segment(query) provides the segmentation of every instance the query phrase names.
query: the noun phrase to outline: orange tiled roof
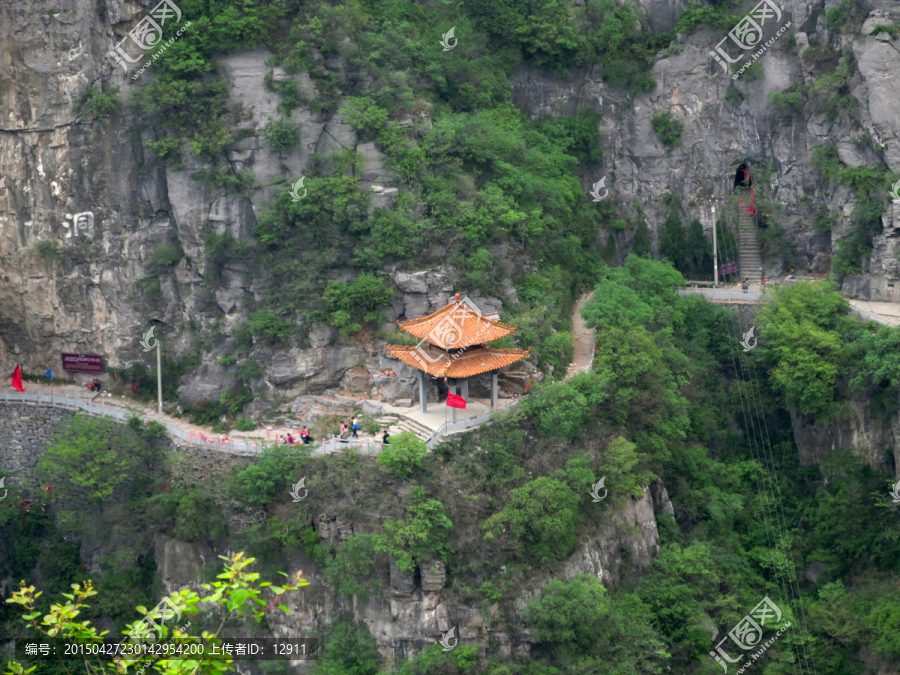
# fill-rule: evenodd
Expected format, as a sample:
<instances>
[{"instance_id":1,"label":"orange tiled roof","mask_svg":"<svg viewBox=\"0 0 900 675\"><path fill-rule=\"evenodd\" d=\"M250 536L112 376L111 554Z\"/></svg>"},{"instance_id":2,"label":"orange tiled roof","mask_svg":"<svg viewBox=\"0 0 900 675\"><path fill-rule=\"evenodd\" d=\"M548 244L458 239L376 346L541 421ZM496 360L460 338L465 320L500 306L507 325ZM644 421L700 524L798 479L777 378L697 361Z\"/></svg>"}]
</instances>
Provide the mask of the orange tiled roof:
<instances>
[{"instance_id":1,"label":"orange tiled roof","mask_svg":"<svg viewBox=\"0 0 900 675\"><path fill-rule=\"evenodd\" d=\"M483 316L474 310L463 301L459 301L459 293L456 299L443 308L427 316L398 323L402 330L443 349L460 349L479 344L487 343L513 333L515 328Z\"/></svg>"},{"instance_id":2,"label":"orange tiled roof","mask_svg":"<svg viewBox=\"0 0 900 675\"><path fill-rule=\"evenodd\" d=\"M455 352L451 354L430 345L414 346L390 346L386 347L388 354L415 368L435 377L464 378L499 369L527 357L530 351L494 349L483 347L459 353Z\"/></svg>"}]
</instances>

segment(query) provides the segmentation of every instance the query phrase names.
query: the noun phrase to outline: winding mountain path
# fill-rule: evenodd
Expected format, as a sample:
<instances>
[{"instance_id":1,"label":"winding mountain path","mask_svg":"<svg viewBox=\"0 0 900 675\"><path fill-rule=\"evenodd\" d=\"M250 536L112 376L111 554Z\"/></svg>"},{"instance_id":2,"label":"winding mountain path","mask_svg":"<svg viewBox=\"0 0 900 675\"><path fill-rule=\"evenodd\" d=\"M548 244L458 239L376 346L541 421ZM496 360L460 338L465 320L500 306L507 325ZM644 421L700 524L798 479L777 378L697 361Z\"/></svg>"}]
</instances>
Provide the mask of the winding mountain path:
<instances>
[{"instance_id":1,"label":"winding mountain path","mask_svg":"<svg viewBox=\"0 0 900 675\"><path fill-rule=\"evenodd\" d=\"M595 335L596 331L587 327L581 311L593 294L593 290L583 294L576 302L572 317L573 335L573 361L569 365L566 376L568 380L577 373L591 366L594 351Z\"/></svg>"}]
</instances>

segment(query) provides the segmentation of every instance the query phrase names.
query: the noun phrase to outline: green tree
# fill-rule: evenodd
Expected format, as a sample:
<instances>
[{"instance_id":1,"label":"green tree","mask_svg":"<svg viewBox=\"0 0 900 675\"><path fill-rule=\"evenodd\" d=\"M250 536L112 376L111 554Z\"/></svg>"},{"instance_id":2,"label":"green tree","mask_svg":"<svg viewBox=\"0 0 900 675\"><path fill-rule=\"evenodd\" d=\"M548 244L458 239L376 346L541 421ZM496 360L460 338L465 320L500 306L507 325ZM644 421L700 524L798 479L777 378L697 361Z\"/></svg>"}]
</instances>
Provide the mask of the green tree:
<instances>
[{"instance_id":1,"label":"green tree","mask_svg":"<svg viewBox=\"0 0 900 675\"><path fill-rule=\"evenodd\" d=\"M373 140L378 137L388 121L389 115L388 111L382 108L370 97L347 97L345 107L339 110L344 116L344 121L356 129L362 140Z\"/></svg>"},{"instance_id":2,"label":"green tree","mask_svg":"<svg viewBox=\"0 0 900 675\"><path fill-rule=\"evenodd\" d=\"M670 149L676 147L681 144L681 136L683 129L683 123L675 119L668 112L664 112L655 115L652 120L652 126L653 130L658 136L663 145Z\"/></svg>"},{"instance_id":3,"label":"green tree","mask_svg":"<svg viewBox=\"0 0 900 675\"><path fill-rule=\"evenodd\" d=\"M862 390L874 390L873 400L881 404L884 409L893 409L900 394L900 330L887 326L880 326L875 332L862 334L860 348L863 354L861 362L857 362L858 372L855 378L850 383L854 388Z\"/></svg>"},{"instance_id":4,"label":"green tree","mask_svg":"<svg viewBox=\"0 0 900 675\"><path fill-rule=\"evenodd\" d=\"M380 660L376 642L366 627L340 620L333 623L324 645L323 655L318 664L317 672L321 675L373 675L377 673Z\"/></svg>"},{"instance_id":5,"label":"green tree","mask_svg":"<svg viewBox=\"0 0 900 675\"><path fill-rule=\"evenodd\" d=\"M376 551L389 553L393 558L398 568L406 572L413 572L417 564L431 557L444 558L449 550L447 539L453 523L445 514L443 504L437 499L426 499L424 490L417 486L412 489L411 503L407 510L406 521L388 520L384 524L387 535L379 539L376 544Z\"/></svg>"},{"instance_id":6,"label":"green tree","mask_svg":"<svg viewBox=\"0 0 900 675\"><path fill-rule=\"evenodd\" d=\"M679 272L687 272L687 245L685 229L677 214L671 213L664 222L660 231L659 253L661 257L669 260Z\"/></svg>"},{"instance_id":7,"label":"green tree","mask_svg":"<svg viewBox=\"0 0 900 675\"><path fill-rule=\"evenodd\" d=\"M637 452L637 445L620 436L608 444L604 457L604 464L598 471L608 476L606 486L611 492L640 498L644 495L642 487L656 481L658 477L649 470L649 457L643 453Z\"/></svg>"},{"instance_id":8,"label":"green tree","mask_svg":"<svg viewBox=\"0 0 900 675\"><path fill-rule=\"evenodd\" d=\"M651 242L649 234L649 229L645 218L641 214L635 226L632 244L631 253L637 256L648 257L651 255Z\"/></svg>"},{"instance_id":9,"label":"green tree","mask_svg":"<svg viewBox=\"0 0 900 675\"><path fill-rule=\"evenodd\" d=\"M298 445L281 445L264 449L256 462L245 467L230 476L227 488L231 497L245 504L256 506L262 506L274 500L279 492L283 494L287 491L289 484L293 483L293 476L305 457L309 455L309 451Z\"/></svg>"},{"instance_id":10,"label":"green tree","mask_svg":"<svg viewBox=\"0 0 900 675\"><path fill-rule=\"evenodd\" d=\"M784 395L787 405L795 407L802 413L825 419L834 413L834 400L838 375L845 367L847 354L839 327L839 319L847 313L848 302L834 291L829 281L807 283L798 283L776 290L773 303L762 307L759 313L760 326L760 356L771 364L770 379Z\"/></svg>"},{"instance_id":11,"label":"green tree","mask_svg":"<svg viewBox=\"0 0 900 675\"><path fill-rule=\"evenodd\" d=\"M506 526L519 545L519 553L539 563L562 559L568 555L575 541L575 526L580 498L563 482L547 477L541 477L511 491L507 503L502 511L488 519L482 526L491 537L495 537Z\"/></svg>"},{"instance_id":12,"label":"green tree","mask_svg":"<svg viewBox=\"0 0 900 675\"><path fill-rule=\"evenodd\" d=\"M604 258L608 265L618 265L619 261L618 247L616 241L615 233L611 230L607 236Z\"/></svg>"},{"instance_id":13,"label":"green tree","mask_svg":"<svg viewBox=\"0 0 900 675\"><path fill-rule=\"evenodd\" d=\"M711 243L704 233L702 225L698 219L693 219L688 228L686 242L686 251L687 267L693 279L702 279L711 275L712 267L712 256Z\"/></svg>"},{"instance_id":14,"label":"green tree","mask_svg":"<svg viewBox=\"0 0 900 675\"><path fill-rule=\"evenodd\" d=\"M895 659L900 657L900 594L894 587L889 593L878 598L865 620L865 624L869 629L873 638L870 644L872 648Z\"/></svg>"},{"instance_id":15,"label":"green tree","mask_svg":"<svg viewBox=\"0 0 900 675\"><path fill-rule=\"evenodd\" d=\"M394 476L402 479L409 478L417 470L422 468L427 454L427 448L425 443L411 432L406 431L392 438L390 443L377 456L377 463Z\"/></svg>"},{"instance_id":16,"label":"green tree","mask_svg":"<svg viewBox=\"0 0 900 675\"><path fill-rule=\"evenodd\" d=\"M38 461L37 474L41 482L47 483L58 498L69 504L79 506L74 510L60 510L59 517L69 524L86 523L89 519L84 509L98 508L102 511L115 497L125 497L135 478L158 459L159 454L150 441L160 433L158 424L147 426L138 421L124 425L105 418L100 419L77 415L54 433L54 441Z\"/></svg>"},{"instance_id":17,"label":"green tree","mask_svg":"<svg viewBox=\"0 0 900 675\"><path fill-rule=\"evenodd\" d=\"M390 302L394 296L393 290L385 285L385 280L370 273L362 273L349 283L345 282L329 281L324 293L324 299L335 312L343 312L351 318L368 322L374 322L380 320L382 316L378 309Z\"/></svg>"},{"instance_id":18,"label":"green tree","mask_svg":"<svg viewBox=\"0 0 900 675\"><path fill-rule=\"evenodd\" d=\"M523 402L522 410L525 416L531 419L541 435L559 438L573 438L580 435L588 410L588 399L570 383L548 383L537 386Z\"/></svg>"},{"instance_id":19,"label":"green tree","mask_svg":"<svg viewBox=\"0 0 900 675\"><path fill-rule=\"evenodd\" d=\"M612 598L608 596L605 587L593 576L583 575L566 582L555 579L548 582L539 595L527 604L523 614L539 645L550 650L561 663L572 663L584 656L615 657L617 665L613 670L609 665L598 671L590 669L583 672L621 672L619 667L626 666L627 672L637 674L662 672L662 663L670 656L664 649L665 643L653 625L653 615L649 608L634 595L626 594Z\"/></svg>"},{"instance_id":20,"label":"green tree","mask_svg":"<svg viewBox=\"0 0 900 675\"><path fill-rule=\"evenodd\" d=\"M655 317L654 311L647 303L643 301L638 293L621 281L608 277L598 285L593 295L587 303L582 311L587 326L594 328L620 325L626 323L633 325L648 325Z\"/></svg>"},{"instance_id":21,"label":"green tree","mask_svg":"<svg viewBox=\"0 0 900 675\"><path fill-rule=\"evenodd\" d=\"M339 544L333 556L325 563L324 570L325 576L329 584L341 594L347 596L365 596L374 589L377 583L375 575L375 562L377 535L363 534L355 534L348 539Z\"/></svg>"}]
</instances>

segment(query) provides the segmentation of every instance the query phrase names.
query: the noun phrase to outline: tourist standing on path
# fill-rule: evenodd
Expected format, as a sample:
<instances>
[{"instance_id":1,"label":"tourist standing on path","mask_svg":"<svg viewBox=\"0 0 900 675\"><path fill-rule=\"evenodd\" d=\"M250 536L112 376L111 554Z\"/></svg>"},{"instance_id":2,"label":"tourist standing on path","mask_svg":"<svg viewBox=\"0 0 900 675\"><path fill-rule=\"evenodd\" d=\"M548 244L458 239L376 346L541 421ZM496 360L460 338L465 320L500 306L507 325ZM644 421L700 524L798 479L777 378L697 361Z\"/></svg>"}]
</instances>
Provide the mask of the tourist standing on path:
<instances>
[{"instance_id":1,"label":"tourist standing on path","mask_svg":"<svg viewBox=\"0 0 900 675\"><path fill-rule=\"evenodd\" d=\"M385 445L389 444L389 440L390 435L386 429L383 434L382 442Z\"/></svg>"},{"instance_id":2,"label":"tourist standing on path","mask_svg":"<svg viewBox=\"0 0 900 675\"><path fill-rule=\"evenodd\" d=\"M340 427L339 435L342 439L346 437L347 425L346 423L342 421Z\"/></svg>"},{"instance_id":3,"label":"tourist standing on path","mask_svg":"<svg viewBox=\"0 0 900 675\"><path fill-rule=\"evenodd\" d=\"M354 438L358 438L358 430L359 426L358 424L358 420L355 416L352 421L352 437Z\"/></svg>"}]
</instances>

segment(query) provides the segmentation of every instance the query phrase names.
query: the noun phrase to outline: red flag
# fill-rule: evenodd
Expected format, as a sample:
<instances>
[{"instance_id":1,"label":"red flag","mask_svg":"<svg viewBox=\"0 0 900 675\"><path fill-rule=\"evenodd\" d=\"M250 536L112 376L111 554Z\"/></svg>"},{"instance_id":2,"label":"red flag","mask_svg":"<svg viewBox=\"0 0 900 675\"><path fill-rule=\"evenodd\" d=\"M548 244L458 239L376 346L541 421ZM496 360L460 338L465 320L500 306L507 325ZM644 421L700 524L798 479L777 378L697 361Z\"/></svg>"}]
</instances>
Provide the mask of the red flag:
<instances>
[{"instance_id":1,"label":"red flag","mask_svg":"<svg viewBox=\"0 0 900 675\"><path fill-rule=\"evenodd\" d=\"M446 405L453 408L464 409L466 408L466 402L464 398L460 396L450 393L448 393L447 398Z\"/></svg>"},{"instance_id":2,"label":"red flag","mask_svg":"<svg viewBox=\"0 0 900 675\"><path fill-rule=\"evenodd\" d=\"M18 363L11 377L11 386L18 391L24 393L25 391L23 384L21 369Z\"/></svg>"}]
</instances>

